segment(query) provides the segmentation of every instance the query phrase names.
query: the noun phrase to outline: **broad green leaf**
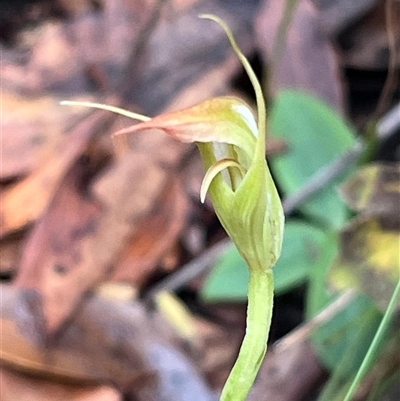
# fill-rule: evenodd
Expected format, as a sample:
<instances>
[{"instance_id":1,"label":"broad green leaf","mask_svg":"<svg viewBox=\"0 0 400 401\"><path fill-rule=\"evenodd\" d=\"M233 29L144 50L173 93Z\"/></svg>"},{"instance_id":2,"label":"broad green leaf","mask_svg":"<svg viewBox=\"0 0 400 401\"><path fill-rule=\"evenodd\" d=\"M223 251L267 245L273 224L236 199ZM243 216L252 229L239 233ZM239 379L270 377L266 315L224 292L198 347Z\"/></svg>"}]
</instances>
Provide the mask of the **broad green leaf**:
<instances>
[{"instance_id":1,"label":"broad green leaf","mask_svg":"<svg viewBox=\"0 0 400 401\"><path fill-rule=\"evenodd\" d=\"M334 252L336 246L323 231L310 224L294 220L288 220L285 227L285 235L282 253L280 258L274 267L275 293L279 295L305 282L309 276L317 273L313 270L321 270L324 275L332 260L332 246ZM200 293L203 299L210 302L223 301L245 301L247 296L247 290L249 275L245 262L236 249L233 245L220 259L208 277Z\"/></svg>"},{"instance_id":2,"label":"broad green leaf","mask_svg":"<svg viewBox=\"0 0 400 401\"><path fill-rule=\"evenodd\" d=\"M201 290L200 295L202 299L208 302L233 301L238 301L245 302L247 299L248 286L249 280L249 271L246 263L234 245L232 245L221 257L214 268L208 276Z\"/></svg>"},{"instance_id":3,"label":"broad green leaf","mask_svg":"<svg viewBox=\"0 0 400 401\"><path fill-rule=\"evenodd\" d=\"M271 160L271 165L283 191L289 196L301 188L313 174L351 148L355 140L354 132L337 113L315 97L299 91L282 91L276 98L270 114L270 129L275 136L286 141L288 145L288 149L286 153ZM340 227L347 219L346 209L337 192L335 186L339 180L311 197L300 209L306 214L323 222L330 227Z\"/></svg>"},{"instance_id":4,"label":"broad green leaf","mask_svg":"<svg viewBox=\"0 0 400 401\"><path fill-rule=\"evenodd\" d=\"M328 304L331 299L331 296L327 287L327 275L334 261L337 257L338 251L338 234L336 230L332 230L324 233L324 237L321 240L320 246L323 251L311 270L310 269L306 298L306 312L305 310L306 319L309 319L313 317L318 313Z\"/></svg>"},{"instance_id":5,"label":"broad green leaf","mask_svg":"<svg viewBox=\"0 0 400 401\"><path fill-rule=\"evenodd\" d=\"M303 283L318 270L326 271L326 267L320 264L326 260L325 256L332 244L327 240L327 236L324 231L311 224L290 219L285 227L285 235L283 249L281 257L274 268L275 286L277 295L286 292L295 287Z\"/></svg>"},{"instance_id":6,"label":"broad green leaf","mask_svg":"<svg viewBox=\"0 0 400 401\"><path fill-rule=\"evenodd\" d=\"M335 380L330 385L331 388L324 391L331 396L337 392L339 385L346 383L347 379L355 374L366 353L382 317L382 315L377 309L369 298L363 295L359 295L342 311L336 315L327 323L316 330L312 337L312 342L319 356L324 364L335 376ZM335 399L325 395L322 399L327 400Z\"/></svg>"}]
</instances>

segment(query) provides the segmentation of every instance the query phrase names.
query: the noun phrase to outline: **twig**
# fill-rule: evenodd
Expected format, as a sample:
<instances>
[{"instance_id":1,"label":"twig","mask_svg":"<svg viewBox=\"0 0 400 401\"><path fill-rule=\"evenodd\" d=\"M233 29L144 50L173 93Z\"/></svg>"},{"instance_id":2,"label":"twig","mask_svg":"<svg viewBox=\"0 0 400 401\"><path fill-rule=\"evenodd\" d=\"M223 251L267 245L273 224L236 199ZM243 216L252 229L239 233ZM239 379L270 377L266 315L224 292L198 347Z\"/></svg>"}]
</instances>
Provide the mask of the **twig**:
<instances>
[{"instance_id":1,"label":"twig","mask_svg":"<svg viewBox=\"0 0 400 401\"><path fill-rule=\"evenodd\" d=\"M306 339L314 330L330 320L349 305L356 295L356 290L350 289L341 294L338 298L321 311L317 315L288 334L274 344L274 349L281 351L293 345Z\"/></svg>"},{"instance_id":2,"label":"twig","mask_svg":"<svg viewBox=\"0 0 400 401\"><path fill-rule=\"evenodd\" d=\"M335 179L350 166L355 163L362 154L363 154L364 146L359 140L354 146L354 147L331 163L323 167L312 176L303 187L292 195L286 198L283 202L283 207L286 214L292 213L296 208L307 200L311 196L326 186Z\"/></svg>"},{"instance_id":3,"label":"twig","mask_svg":"<svg viewBox=\"0 0 400 401\"><path fill-rule=\"evenodd\" d=\"M396 104L389 112L385 114L385 116L381 118L377 125L377 134L379 141L387 138L395 132L400 126L400 103Z\"/></svg>"},{"instance_id":4,"label":"twig","mask_svg":"<svg viewBox=\"0 0 400 401\"><path fill-rule=\"evenodd\" d=\"M146 293L145 298L148 300L153 298L160 292L165 290L170 291L176 290L191 280L195 278L211 267L214 261L233 244L229 238L222 240L205 251L198 257L194 259L185 265L178 271L161 280L156 284Z\"/></svg>"},{"instance_id":5,"label":"twig","mask_svg":"<svg viewBox=\"0 0 400 401\"><path fill-rule=\"evenodd\" d=\"M396 31L399 32L396 28L396 9L394 6L394 0L386 0L385 7L385 15L387 36L389 52L388 71L386 80L379 99L373 119L375 117L379 118L384 113L388 107L395 91L398 78L397 77L397 58L398 50L396 40Z\"/></svg>"},{"instance_id":6,"label":"twig","mask_svg":"<svg viewBox=\"0 0 400 401\"><path fill-rule=\"evenodd\" d=\"M162 0L157 0L154 5L150 17L139 33L136 43L131 52L125 65L123 72L121 73L122 79L117 86L116 93L122 94L121 97L125 99L129 94L132 89L139 78L137 73L140 69L139 67L144 63L143 59L148 42L161 16L161 14L164 4L168 1ZM134 71L134 75L132 77L132 71Z\"/></svg>"},{"instance_id":7,"label":"twig","mask_svg":"<svg viewBox=\"0 0 400 401\"><path fill-rule=\"evenodd\" d=\"M269 88L269 84L276 70L277 66L279 66L283 52L285 49L287 36L298 4L300 0L286 0L286 2L283 13L283 16L278 27L274 44L272 51L271 64L267 72L266 82L267 88ZM268 90L265 92L268 93Z\"/></svg>"}]
</instances>

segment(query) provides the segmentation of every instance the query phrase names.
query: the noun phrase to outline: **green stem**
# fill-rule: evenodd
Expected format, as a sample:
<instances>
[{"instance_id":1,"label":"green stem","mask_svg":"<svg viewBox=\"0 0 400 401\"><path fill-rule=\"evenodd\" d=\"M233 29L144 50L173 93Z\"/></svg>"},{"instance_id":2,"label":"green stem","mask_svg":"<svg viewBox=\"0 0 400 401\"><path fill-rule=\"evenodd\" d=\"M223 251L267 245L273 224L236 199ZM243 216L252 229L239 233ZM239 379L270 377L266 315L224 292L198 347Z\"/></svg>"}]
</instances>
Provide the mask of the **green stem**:
<instances>
[{"instance_id":1,"label":"green stem","mask_svg":"<svg viewBox=\"0 0 400 401\"><path fill-rule=\"evenodd\" d=\"M357 388L365 376L369 369L375 356L376 351L386 331L390 322L391 317L395 309L398 300L400 296L400 279L399 279L391 299L380 324L372 342L356 375L343 401L350 401L352 398Z\"/></svg>"},{"instance_id":2,"label":"green stem","mask_svg":"<svg viewBox=\"0 0 400 401\"><path fill-rule=\"evenodd\" d=\"M254 268L255 272L250 271L250 276L248 297L247 318L246 333L240 349L238 357L221 394L220 401L241 401L245 400L253 384L266 351L267 347L267 342L271 321L273 302L273 294L274 286L272 270L265 272L261 272Z\"/></svg>"}]
</instances>

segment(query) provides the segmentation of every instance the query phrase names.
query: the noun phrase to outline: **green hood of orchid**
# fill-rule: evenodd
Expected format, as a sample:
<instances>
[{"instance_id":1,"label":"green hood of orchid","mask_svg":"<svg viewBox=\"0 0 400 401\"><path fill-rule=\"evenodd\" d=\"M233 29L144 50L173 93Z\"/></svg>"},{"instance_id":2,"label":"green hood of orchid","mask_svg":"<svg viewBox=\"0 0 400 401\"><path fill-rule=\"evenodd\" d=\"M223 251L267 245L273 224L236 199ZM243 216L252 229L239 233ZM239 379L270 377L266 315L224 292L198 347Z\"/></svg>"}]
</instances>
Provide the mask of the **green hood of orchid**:
<instances>
[{"instance_id":1,"label":"green hood of orchid","mask_svg":"<svg viewBox=\"0 0 400 401\"><path fill-rule=\"evenodd\" d=\"M264 132L260 135L251 109L241 100L229 97L222 97L208 100L191 108L159 116L116 133L118 135L154 128L161 129L171 136L183 142L195 142L200 150L206 171L201 190L202 202L207 192L209 193L217 215L225 229L240 252L252 268L268 269L272 267L279 256L282 244L283 230L283 214L280 199L265 160L265 145Z\"/></svg>"},{"instance_id":2,"label":"green hood of orchid","mask_svg":"<svg viewBox=\"0 0 400 401\"><path fill-rule=\"evenodd\" d=\"M153 128L160 129L181 142L195 142L201 153L206 171L201 190L201 201L209 193L217 215L228 234L252 270L268 271L274 265L280 254L282 245L284 218L280 199L266 162L265 155L266 113L261 87L248 61L237 46L230 30L223 20L213 15L205 15L200 17L214 20L224 29L233 48L249 76L255 91L257 102L257 123L250 107L239 99L231 97L221 97L208 100L193 107L151 118L114 107L95 103L75 102L62 102L63 104L80 105L105 109L143 121L114 134L118 136Z\"/></svg>"}]
</instances>

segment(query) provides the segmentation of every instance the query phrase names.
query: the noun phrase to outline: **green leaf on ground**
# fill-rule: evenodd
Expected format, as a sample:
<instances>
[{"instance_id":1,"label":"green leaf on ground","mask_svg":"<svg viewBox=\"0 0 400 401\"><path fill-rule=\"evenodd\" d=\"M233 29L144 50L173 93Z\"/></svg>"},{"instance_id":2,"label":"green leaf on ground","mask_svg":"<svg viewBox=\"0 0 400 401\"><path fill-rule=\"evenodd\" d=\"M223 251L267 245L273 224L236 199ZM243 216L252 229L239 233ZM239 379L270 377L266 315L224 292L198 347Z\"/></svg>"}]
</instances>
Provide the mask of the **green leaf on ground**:
<instances>
[{"instance_id":1,"label":"green leaf on ground","mask_svg":"<svg viewBox=\"0 0 400 401\"><path fill-rule=\"evenodd\" d=\"M326 233L314 225L304 222L293 220L288 221L285 227L285 236L282 254L274 268L275 286L275 293L278 295L287 291L303 283L313 274L315 269L322 269L326 271L320 264L328 250L330 244L326 239Z\"/></svg>"},{"instance_id":2,"label":"green leaf on ground","mask_svg":"<svg viewBox=\"0 0 400 401\"><path fill-rule=\"evenodd\" d=\"M246 263L239 253L236 247L233 244L221 257L214 268L208 276L204 284L200 293L201 298L207 302L230 301L243 301L247 299L247 294L249 278L249 271Z\"/></svg>"},{"instance_id":3,"label":"green leaf on ground","mask_svg":"<svg viewBox=\"0 0 400 401\"><path fill-rule=\"evenodd\" d=\"M332 231L327 231L321 241L323 240L320 245L323 250L320 257L313 266L309 273L309 277L306 298L306 304L305 313L306 319L310 319L320 312L330 301L332 296L327 287L327 276L330 269L338 254L339 238L337 230L330 230Z\"/></svg>"},{"instance_id":4,"label":"green leaf on ground","mask_svg":"<svg viewBox=\"0 0 400 401\"><path fill-rule=\"evenodd\" d=\"M326 271L326 267L321 265L321 261L331 264L331 259L324 257L327 253L331 254L332 242L327 240L327 236L322 230L308 223L289 219L285 227L285 237L281 256L274 268L275 286L275 294L279 295L305 282L314 268ZM249 276L245 261L241 257L233 245L222 257L208 277L200 293L203 299L210 302L223 301L244 301L247 297L247 288Z\"/></svg>"},{"instance_id":5,"label":"green leaf on ground","mask_svg":"<svg viewBox=\"0 0 400 401\"><path fill-rule=\"evenodd\" d=\"M318 400L321 401L327 401L343 399L343 394L350 382L352 378L356 373L363 359L376 332L378 326L382 318L382 314L378 310L370 299L363 295L357 295L347 307L332 318L329 322L318 328L312 336L312 343L325 366L332 372L331 378ZM339 398L336 395L342 394Z\"/></svg>"},{"instance_id":6,"label":"green leaf on ground","mask_svg":"<svg viewBox=\"0 0 400 401\"><path fill-rule=\"evenodd\" d=\"M316 98L303 92L290 90L281 92L276 98L270 114L270 129L274 136L286 141L288 145L288 151L278 157L271 159L270 163L280 185L287 196L296 192L320 169L333 161L353 146L355 142L355 131L350 128L339 114ZM347 210L339 196L335 187L340 181L340 176L336 181L314 195L300 207L301 211L331 227L339 227L347 220Z\"/></svg>"}]
</instances>

